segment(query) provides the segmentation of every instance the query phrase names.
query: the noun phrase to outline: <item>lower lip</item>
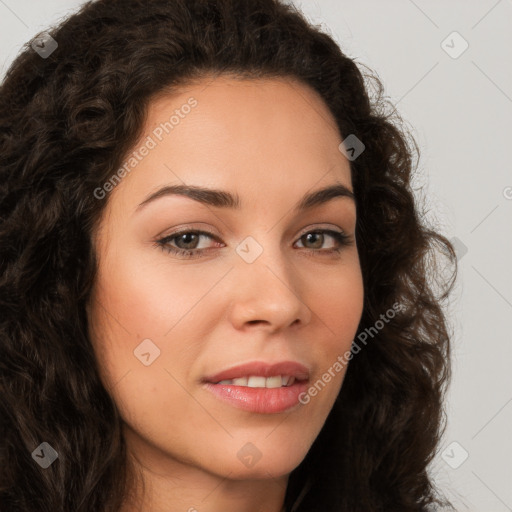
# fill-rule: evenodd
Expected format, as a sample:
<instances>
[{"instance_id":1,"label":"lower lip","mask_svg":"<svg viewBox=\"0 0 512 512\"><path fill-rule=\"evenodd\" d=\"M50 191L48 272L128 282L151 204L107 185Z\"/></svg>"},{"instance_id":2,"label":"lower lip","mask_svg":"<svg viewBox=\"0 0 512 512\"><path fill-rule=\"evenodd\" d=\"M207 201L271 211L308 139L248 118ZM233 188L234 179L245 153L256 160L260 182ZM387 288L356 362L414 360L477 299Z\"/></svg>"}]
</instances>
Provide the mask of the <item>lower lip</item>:
<instances>
[{"instance_id":1,"label":"lower lip","mask_svg":"<svg viewBox=\"0 0 512 512\"><path fill-rule=\"evenodd\" d=\"M307 390L308 386L306 381L296 382L291 386L276 388L253 388L241 386L215 384L211 383L205 383L205 388L221 400L226 402L240 409L252 412L266 414L283 412L299 404L299 395Z\"/></svg>"}]
</instances>

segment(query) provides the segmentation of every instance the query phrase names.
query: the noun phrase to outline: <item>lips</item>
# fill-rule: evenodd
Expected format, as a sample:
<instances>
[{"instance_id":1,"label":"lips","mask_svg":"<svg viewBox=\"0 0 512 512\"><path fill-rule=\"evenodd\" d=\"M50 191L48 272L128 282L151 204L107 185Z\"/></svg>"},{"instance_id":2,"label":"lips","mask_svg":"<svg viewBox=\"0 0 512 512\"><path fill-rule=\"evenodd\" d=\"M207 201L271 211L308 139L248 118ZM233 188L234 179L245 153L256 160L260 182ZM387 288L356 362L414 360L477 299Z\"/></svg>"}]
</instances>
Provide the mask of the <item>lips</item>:
<instances>
[{"instance_id":1,"label":"lips","mask_svg":"<svg viewBox=\"0 0 512 512\"><path fill-rule=\"evenodd\" d=\"M308 386L309 370L302 364L291 361L285 361L274 364L259 362L250 363L237 366L207 377L203 381L204 389L223 402L237 408L254 413L263 414L281 413L298 406L300 394L305 392Z\"/></svg>"}]
</instances>

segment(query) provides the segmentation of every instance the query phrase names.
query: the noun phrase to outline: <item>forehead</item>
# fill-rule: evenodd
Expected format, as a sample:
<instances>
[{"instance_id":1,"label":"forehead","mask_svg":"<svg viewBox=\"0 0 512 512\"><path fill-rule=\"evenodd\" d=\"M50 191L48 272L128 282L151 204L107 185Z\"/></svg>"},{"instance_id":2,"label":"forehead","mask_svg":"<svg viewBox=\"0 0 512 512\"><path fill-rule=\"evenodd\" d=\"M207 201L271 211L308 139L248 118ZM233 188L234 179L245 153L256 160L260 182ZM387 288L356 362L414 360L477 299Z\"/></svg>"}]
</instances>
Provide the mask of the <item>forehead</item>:
<instances>
[{"instance_id":1,"label":"forehead","mask_svg":"<svg viewBox=\"0 0 512 512\"><path fill-rule=\"evenodd\" d=\"M217 146L224 150L227 144L233 152L241 144L240 153L257 148L260 156L271 155L276 151L293 150L298 153L302 150L313 154L336 148L340 133L335 119L319 93L309 86L291 78L243 79L225 76L203 78L187 85L183 85L171 93L163 91L150 101L144 133L148 134L155 130L172 146L172 140L194 144L197 149L208 148L212 154ZM259 142L266 144L257 146Z\"/></svg>"},{"instance_id":2,"label":"forehead","mask_svg":"<svg viewBox=\"0 0 512 512\"><path fill-rule=\"evenodd\" d=\"M200 77L188 80L172 88L166 87L152 97L149 110L150 115L158 115L158 111L166 107L181 103L192 95L199 101L207 105L212 113L216 111L216 107L222 108L223 117L231 118L253 107L259 102L265 103L268 107L263 109L258 105L260 113L272 111L282 116L284 110L294 107L303 115L307 114L306 110L312 110L333 128L337 129L335 121L328 107L321 96L314 88L295 77L289 76L263 77L242 77L227 73L221 75L205 74ZM235 107L242 107L242 111L238 111Z\"/></svg>"},{"instance_id":3,"label":"forehead","mask_svg":"<svg viewBox=\"0 0 512 512\"><path fill-rule=\"evenodd\" d=\"M122 190L129 207L140 203L147 195L163 185L199 185L234 191L241 195L264 196L267 204L273 200L282 201L284 192L293 199L314 187L339 182L350 188L350 164L338 149L341 138L336 122L329 109L317 92L300 82L288 79L237 79L223 76L206 78L181 86L172 92L162 92L150 101L143 133L134 150L141 153L145 146L144 157L136 161L130 155L135 165L117 188Z\"/></svg>"}]
</instances>

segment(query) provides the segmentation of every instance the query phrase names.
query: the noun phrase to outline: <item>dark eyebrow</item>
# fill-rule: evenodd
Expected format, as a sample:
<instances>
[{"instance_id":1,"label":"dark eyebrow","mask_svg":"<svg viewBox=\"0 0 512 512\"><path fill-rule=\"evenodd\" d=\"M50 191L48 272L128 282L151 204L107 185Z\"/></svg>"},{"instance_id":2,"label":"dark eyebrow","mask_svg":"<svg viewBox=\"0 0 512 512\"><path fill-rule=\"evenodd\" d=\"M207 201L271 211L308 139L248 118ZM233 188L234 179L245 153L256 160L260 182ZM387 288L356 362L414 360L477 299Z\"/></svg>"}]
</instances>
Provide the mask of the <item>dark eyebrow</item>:
<instances>
[{"instance_id":1,"label":"dark eyebrow","mask_svg":"<svg viewBox=\"0 0 512 512\"><path fill-rule=\"evenodd\" d=\"M149 203L159 198L170 195L178 195L190 198L203 204L219 208L228 208L240 210L241 206L241 201L238 195L220 190L212 189L191 185L174 185L170 186L166 186L149 195L143 202L138 205L136 212ZM355 202L355 197L353 192L343 184L339 183L306 194L295 207L295 212L300 212L325 203L337 197L346 197Z\"/></svg>"}]
</instances>

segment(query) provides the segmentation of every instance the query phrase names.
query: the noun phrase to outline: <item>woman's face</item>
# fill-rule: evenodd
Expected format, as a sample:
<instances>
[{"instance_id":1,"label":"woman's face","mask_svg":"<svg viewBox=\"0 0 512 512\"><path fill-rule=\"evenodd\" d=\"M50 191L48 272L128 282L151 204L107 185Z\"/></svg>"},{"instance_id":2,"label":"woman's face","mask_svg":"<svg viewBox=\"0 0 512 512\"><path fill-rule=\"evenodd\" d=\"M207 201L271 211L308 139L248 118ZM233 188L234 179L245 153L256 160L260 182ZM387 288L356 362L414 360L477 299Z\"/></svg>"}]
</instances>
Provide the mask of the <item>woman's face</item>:
<instances>
[{"instance_id":1,"label":"woman's face","mask_svg":"<svg viewBox=\"0 0 512 512\"><path fill-rule=\"evenodd\" d=\"M342 190L352 190L349 162L339 149L341 138L332 115L317 93L302 84L283 80L238 80L222 77L192 85L171 96L162 96L151 102L143 136L127 159L124 176L105 199L109 201L94 240L99 262L99 274L88 310L92 339L103 380L121 412L130 453L160 474L193 468L234 479L265 478L287 475L301 462L320 431L340 389L347 368L335 364L351 346L363 309L363 286L355 237L356 209L354 200ZM221 196L210 192L194 193L195 198L170 193L146 200L163 187L199 187L223 192ZM303 205L304 198L327 186L340 186L339 191ZM324 379L312 395L307 391L330 370L331 379ZM339 241L336 232L349 236L347 244ZM226 197L236 198L236 207Z\"/></svg>"}]
</instances>

